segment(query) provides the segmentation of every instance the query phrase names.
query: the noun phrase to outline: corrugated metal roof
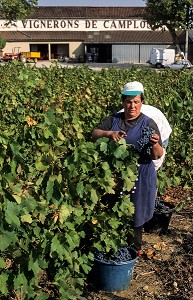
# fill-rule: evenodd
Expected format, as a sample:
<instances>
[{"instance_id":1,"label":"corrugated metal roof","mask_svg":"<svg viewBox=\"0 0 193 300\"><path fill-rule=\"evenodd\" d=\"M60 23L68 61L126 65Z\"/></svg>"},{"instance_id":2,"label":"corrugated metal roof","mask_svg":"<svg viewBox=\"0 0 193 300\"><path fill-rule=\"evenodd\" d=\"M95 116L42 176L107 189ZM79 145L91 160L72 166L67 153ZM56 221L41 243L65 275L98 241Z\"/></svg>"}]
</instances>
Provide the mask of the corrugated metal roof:
<instances>
[{"instance_id":1,"label":"corrugated metal roof","mask_svg":"<svg viewBox=\"0 0 193 300\"><path fill-rule=\"evenodd\" d=\"M158 43L156 42L163 43L171 43L172 41L171 37L169 33L170 32L140 31L136 32L136 31L116 31L111 32L107 31L101 31L99 35L94 35L94 31L92 35L93 37L93 42L98 43L104 42L113 43ZM91 32L90 32L86 34L85 42L91 42L92 40L91 36Z\"/></svg>"},{"instance_id":2,"label":"corrugated metal roof","mask_svg":"<svg viewBox=\"0 0 193 300\"><path fill-rule=\"evenodd\" d=\"M35 41L39 42L50 41L50 42L55 41L81 41L87 43L164 43L168 44L172 43L172 38L168 31L160 32L162 31L100 31L98 32L94 31L60 31L27 31L23 32L15 31L0 31L0 36L9 42L12 41Z\"/></svg>"},{"instance_id":3,"label":"corrugated metal roof","mask_svg":"<svg viewBox=\"0 0 193 300\"><path fill-rule=\"evenodd\" d=\"M186 39L186 31L184 30L183 29L179 35L179 41L180 43L184 43ZM189 43L193 41L193 32L191 29L189 32Z\"/></svg>"},{"instance_id":4,"label":"corrugated metal roof","mask_svg":"<svg viewBox=\"0 0 193 300\"><path fill-rule=\"evenodd\" d=\"M84 41L85 37L85 32L77 31L70 31L72 32L66 31L39 31L23 31L25 32L17 31L0 31L0 36L4 39L9 42L14 41L40 41L44 42L45 41L72 41Z\"/></svg>"},{"instance_id":5,"label":"corrugated metal roof","mask_svg":"<svg viewBox=\"0 0 193 300\"><path fill-rule=\"evenodd\" d=\"M35 19L50 18L54 19L55 18L77 18L82 19L80 18L87 19L103 19L103 18L107 19L122 18L141 17L145 15L146 9L145 7L112 7L114 6L108 7L103 7L85 6L87 7L79 6L38 6L40 7L36 7L34 13L29 17Z\"/></svg>"}]
</instances>

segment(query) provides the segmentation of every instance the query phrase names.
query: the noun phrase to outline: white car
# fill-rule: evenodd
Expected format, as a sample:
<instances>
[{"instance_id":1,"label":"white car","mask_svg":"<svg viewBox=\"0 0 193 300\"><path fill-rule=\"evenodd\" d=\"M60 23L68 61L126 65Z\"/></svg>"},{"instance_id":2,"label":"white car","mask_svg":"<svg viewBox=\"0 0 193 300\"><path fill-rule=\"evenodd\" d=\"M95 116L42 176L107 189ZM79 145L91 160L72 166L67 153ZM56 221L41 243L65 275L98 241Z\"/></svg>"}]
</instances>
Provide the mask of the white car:
<instances>
[{"instance_id":1,"label":"white car","mask_svg":"<svg viewBox=\"0 0 193 300\"><path fill-rule=\"evenodd\" d=\"M189 60L188 60L182 59L184 60L177 60L174 62L170 64L168 64L164 67L169 68L175 70L179 70L184 68L185 69L189 69L193 68L193 66Z\"/></svg>"}]
</instances>

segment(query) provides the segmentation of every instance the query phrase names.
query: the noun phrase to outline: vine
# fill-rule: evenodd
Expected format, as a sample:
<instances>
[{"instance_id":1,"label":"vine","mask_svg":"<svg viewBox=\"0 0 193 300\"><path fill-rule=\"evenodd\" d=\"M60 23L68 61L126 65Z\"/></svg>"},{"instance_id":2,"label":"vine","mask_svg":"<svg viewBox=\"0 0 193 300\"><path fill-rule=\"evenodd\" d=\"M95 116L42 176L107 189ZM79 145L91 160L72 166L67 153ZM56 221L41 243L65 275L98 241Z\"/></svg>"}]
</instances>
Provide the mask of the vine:
<instances>
[{"instance_id":1,"label":"vine","mask_svg":"<svg viewBox=\"0 0 193 300\"><path fill-rule=\"evenodd\" d=\"M137 67L126 70L110 69L95 73L86 67L69 69L56 66L45 68L27 67L17 61L0 68L0 175L0 215L0 241L0 288L2 296L20 299L76 299L81 293L86 279L92 267L93 259L93 249L110 251L126 244L126 236L133 233L130 224L134 210L129 195L136 177L136 166L138 157L134 150L122 141L117 144L107 139L101 139L94 143L91 139L91 132L104 116L121 108L120 90L125 82L136 80L143 82L145 89L145 102L159 108L167 117L173 130L167 150L166 160L162 168L158 173L158 192L163 193L166 187L179 184L185 187L192 187L192 151L193 129L192 115L193 103L192 73L184 70L179 72L168 70L158 73L154 70L148 70Z\"/></svg>"}]
</instances>

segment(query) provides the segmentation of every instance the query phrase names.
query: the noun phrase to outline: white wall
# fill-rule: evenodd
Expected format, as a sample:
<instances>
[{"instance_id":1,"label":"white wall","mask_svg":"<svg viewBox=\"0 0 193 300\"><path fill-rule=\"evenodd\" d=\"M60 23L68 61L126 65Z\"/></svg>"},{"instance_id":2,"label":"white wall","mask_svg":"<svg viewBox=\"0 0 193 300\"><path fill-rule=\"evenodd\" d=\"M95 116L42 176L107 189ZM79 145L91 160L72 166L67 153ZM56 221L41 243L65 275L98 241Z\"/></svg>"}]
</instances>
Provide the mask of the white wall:
<instances>
[{"instance_id":1,"label":"white wall","mask_svg":"<svg viewBox=\"0 0 193 300\"><path fill-rule=\"evenodd\" d=\"M83 55L84 51L84 44L81 42L70 42L69 45L69 56L72 57L78 57L79 55Z\"/></svg>"},{"instance_id":2,"label":"white wall","mask_svg":"<svg viewBox=\"0 0 193 300\"><path fill-rule=\"evenodd\" d=\"M29 43L27 42L6 42L6 45L4 49L3 50L3 54L6 53L17 53L22 52L20 51L26 52L30 51L29 47Z\"/></svg>"},{"instance_id":3,"label":"white wall","mask_svg":"<svg viewBox=\"0 0 193 300\"><path fill-rule=\"evenodd\" d=\"M30 50L30 45L29 47L30 43L32 46L33 51L37 51L37 49L36 45L39 44L49 44L47 43L40 43L42 42L33 43L33 44L28 42L7 42L5 47L3 50L3 55L6 53L14 53L25 52L29 52ZM84 44L81 42L70 42L69 45L69 57L77 57L84 54ZM63 44L64 46L64 43L61 43L61 48ZM57 42L58 45L59 47L59 43ZM53 43L52 43L50 44L55 44Z\"/></svg>"}]
</instances>

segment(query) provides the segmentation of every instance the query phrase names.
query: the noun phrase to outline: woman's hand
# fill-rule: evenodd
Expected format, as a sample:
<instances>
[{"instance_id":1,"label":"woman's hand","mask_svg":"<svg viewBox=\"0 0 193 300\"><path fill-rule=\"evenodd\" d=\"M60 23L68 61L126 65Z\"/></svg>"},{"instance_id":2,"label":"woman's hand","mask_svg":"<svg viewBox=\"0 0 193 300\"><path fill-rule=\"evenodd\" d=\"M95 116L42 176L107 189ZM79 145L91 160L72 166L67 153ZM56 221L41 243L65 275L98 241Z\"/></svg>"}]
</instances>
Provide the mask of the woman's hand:
<instances>
[{"instance_id":1,"label":"woman's hand","mask_svg":"<svg viewBox=\"0 0 193 300\"><path fill-rule=\"evenodd\" d=\"M153 145L154 145L159 142L159 136L157 134L153 134L150 139L150 144Z\"/></svg>"},{"instance_id":2,"label":"woman's hand","mask_svg":"<svg viewBox=\"0 0 193 300\"><path fill-rule=\"evenodd\" d=\"M92 133L92 137L95 141L96 140L99 138L106 137L114 140L114 142L118 142L120 140L125 136L127 135L126 132L122 130L118 131L110 131L112 130L108 131L99 129L94 129Z\"/></svg>"},{"instance_id":3,"label":"woman's hand","mask_svg":"<svg viewBox=\"0 0 193 300\"><path fill-rule=\"evenodd\" d=\"M119 130L121 131L111 131L111 134L108 136L115 141L113 142L116 142L120 141L123 137L127 135L125 131Z\"/></svg>"}]
</instances>

